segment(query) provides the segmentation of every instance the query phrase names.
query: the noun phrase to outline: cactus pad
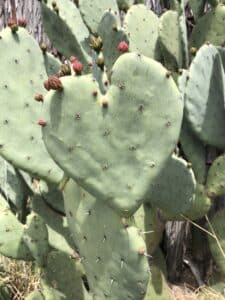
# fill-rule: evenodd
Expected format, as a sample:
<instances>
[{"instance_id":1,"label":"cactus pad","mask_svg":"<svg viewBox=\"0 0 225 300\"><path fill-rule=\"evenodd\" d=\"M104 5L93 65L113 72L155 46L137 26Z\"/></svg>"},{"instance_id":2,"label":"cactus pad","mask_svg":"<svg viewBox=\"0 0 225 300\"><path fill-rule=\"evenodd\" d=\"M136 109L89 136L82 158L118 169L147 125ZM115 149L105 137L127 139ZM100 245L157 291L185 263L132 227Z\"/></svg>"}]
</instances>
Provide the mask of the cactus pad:
<instances>
[{"instance_id":1,"label":"cactus pad","mask_svg":"<svg viewBox=\"0 0 225 300\"><path fill-rule=\"evenodd\" d=\"M156 54L157 45L158 37L158 31L159 19L155 13L147 8L144 4L140 4L138 5L133 5L128 11L125 17L124 22L124 29L126 33L129 38L129 48L131 52L135 52L140 53L146 56L151 58L155 58Z\"/></svg>"},{"instance_id":2,"label":"cactus pad","mask_svg":"<svg viewBox=\"0 0 225 300\"><path fill-rule=\"evenodd\" d=\"M123 300L130 299L141 300L144 296L149 278L149 273L148 260L141 251L146 251L144 241L140 235L137 228L131 226L127 226L123 223L123 219L110 208L101 201L97 200L80 188L71 180L67 184L65 190L65 206L71 232L75 243L78 247L81 259L85 269L90 287L90 290L93 295L93 299L105 299L106 297Z\"/></svg>"},{"instance_id":3,"label":"cactus pad","mask_svg":"<svg viewBox=\"0 0 225 300\"><path fill-rule=\"evenodd\" d=\"M120 24L119 11L116 0L99 0L94 3L92 0L80 0L79 3L79 7L84 20L87 25L92 32L96 34L98 30L98 27L105 12L106 11L111 11L115 14L117 15L117 24Z\"/></svg>"},{"instance_id":4,"label":"cactus pad","mask_svg":"<svg viewBox=\"0 0 225 300\"><path fill-rule=\"evenodd\" d=\"M76 78L72 77L62 78L63 86L63 92L49 92L47 98L49 105L49 118L43 130L43 137L48 150L60 166L84 188L96 197L105 201L122 215L130 215L140 206L143 201L150 182L160 171L165 161L171 154L176 145L180 130L183 106L178 90L172 78L168 78L166 69L160 64L151 59L130 52L119 57L112 70L111 85L106 95L102 96L96 84L89 77L83 76ZM97 95L93 95L97 90Z\"/></svg>"},{"instance_id":5,"label":"cactus pad","mask_svg":"<svg viewBox=\"0 0 225 300\"><path fill-rule=\"evenodd\" d=\"M211 166L208 173L207 180L207 189L210 195L214 196L218 196L225 195L225 155L222 155L215 159L215 160Z\"/></svg>"},{"instance_id":6,"label":"cactus pad","mask_svg":"<svg viewBox=\"0 0 225 300\"><path fill-rule=\"evenodd\" d=\"M218 45L218 46L222 45L225 41L224 33L225 21L225 5L221 4L219 4L213 9L207 13L202 17L198 19L198 21L193 30L190 39L190 45L194 47L200 48L205 42L209 42L213 44L214 45Z\"/></svg>"},{"instance_id":7,"label":"cactus pad","mask_svg":"<svg viewBox=\"0 0 225 300\"><path fill-rule=\"evenodd\" d=\"M215 47L211 45L203 45L198 51L190 66L189 79L186 86L185 95L185 114L193 130L204 143L223 149L225 148L225 125L224 110L225 88L224 90L225 83L225 79L222 62L219 53Z\"/></svg>"},{"instance_id":8,"label":"cactus pad","mask_svg":"<svg viewBox=\"0 0 225 300\"><path fill-rule=\"evenodd\" d=\"M195 190L196 184L194 175L191 169L188 168L187 162L180 158L173 156L167 162L159 175L155 180L151 182L147 196L147 202L151 203L154 206L160 208L165 211L170 215L177 216L175 215L184 214L191 207Z\"/></svg>"},{"instance_id":9,"label":"cactus pad","mask_svg":"<svg viewBox=\"0 0 225 300\"><path fill-rule=\"evenodd\" d=\"M0 55L1 59L0 66L0 72L5 75L0 77L0 103L2 112L0 115L0 154L15 166L28 172L35 176L40 177L55 182L59 182L62 176L62 172L51 159L43 143L40 128L37 124L37 120L45 116L44 104L38 103L34 100L35 92L44 94L43 81L46 76L45 67L42 54L40 48L26 30L19 28L18 32L14 34L7 28L1 32L0 47Z\"/></svg>"},{"instance_id":10,"label":"cactus pad","mask_svg":"<svg viewBox=\"0 0 225 300\"><path fill-rule=\"evenodd\" d=\"M58 251L53 251L49 253L47 260L47 264L43 271L42 283L43 289L43 293L46 299L51 299L58 300L62 299L71 300L85 300L92 299L88 294L88 293L84 286L82 278L84 275L83 269L80 262L76 259L72 259L69 255Z\"/></svg>"},{"instance_id":11,"label":"cactus pad","mask_svg":"<svg viewBox=\"0 0 225 300\"><path fill-rule=\"evenodd\" d=\"M89 34L87 27L84 24L79 11L75 4L68 0L56 0L55 2L59 12L57 14L52 5L51 1L46 1L48 2L42 1L42 12L43 22L45 30L52 42L56 49L68 58L74 54L85 66L85 70L88 70L88 62L90 61L90 57L88 55L89 50L90 50L88 46Z\"/></svg>"}]
</instances>

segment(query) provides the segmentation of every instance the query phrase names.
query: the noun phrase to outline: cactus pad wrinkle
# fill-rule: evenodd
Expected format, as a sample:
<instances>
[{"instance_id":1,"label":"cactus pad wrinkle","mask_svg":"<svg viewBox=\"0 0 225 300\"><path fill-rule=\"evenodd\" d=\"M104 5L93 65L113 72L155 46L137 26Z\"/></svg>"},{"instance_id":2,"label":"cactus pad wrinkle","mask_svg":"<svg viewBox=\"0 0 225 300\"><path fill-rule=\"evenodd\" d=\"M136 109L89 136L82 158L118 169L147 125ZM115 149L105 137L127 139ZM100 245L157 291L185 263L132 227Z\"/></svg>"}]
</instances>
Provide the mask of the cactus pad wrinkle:
<instances>
[{"instance_id":1,"label":"cactus pad wrinkle","mask_svg":"<svg viewBox=\"0 0 225 300\"><path fill-rule=\"evenodd\" d=\"M124 54L118 59L113 68L110 87L106 95L102 96L99 91L97 97L93 97L93 91L98 90L96 83L89 78L84 76L79 78L70 77L62 78L64 88L62 92L49 92L47 98L49 105L49 120L43 130L43 136L47 149L60 166L83 187L95 196L105 201L122 215L130 215L140 206L143 201L150 182L160 171L164 162L168 158L175 147L179 134L181 124L183 105L178 91L173 79L166 77L166 69L152 59L136 54Z\"/></svg>"},{"instance_id":2,"label":"cactus pad wrinkle","mask_svg":"<svg viewBox=\"0 0 225 300\"><path fill-rule=\"evenodd\" d=\"M225 77L221 59L219 53L215 47L211 45L204 45L198 50L197 54L193 60L190 68L189 79L186 86L185 95L185 115L189 123L193 130L204 143L223 149L225 149L225 113L224 109L225 95Z\"/></svg>"},{"instance_id":3,"label":"cactus pad wrinkle","mask_svg":"<svg viewBox=\"0 0 225 300\"><path fill-rule=\"evenodd\" d=\"M93 295L93 299L103 299L107 298L124 300L128 299L139 300L143 299L145 294L150 273L149 272L148 260L144 255L139 253L139 249L145 249L145 244L143 239L140 235L138 229L133 226L127 226L119 215L101 201L98 200L83 190L71 180L67 184L65 190L65 206L71 232L80 254L87 276L90 288Z\"/></svg>"},{"instance_id":4,"label":"cactus pad wrinkle","mask_svg":"<svg viewBox=\"0 0 225 300\"><path fill-rule=\"evenodd\" d=\"M43 289L43 293L46 299L51 299L58 300L62 299L71 300L91 300L91 297L86 290L83 283L82 276L84 276L84 272L80 262L76 259L72 259L69 255L62 252L56 251L51 251L47 258L47 265L43 270L43 274L41 282Z\"/></svg>"},{"instance_id":5,"label":"cactus pad wrinkle","mask_svg":"<svg viewBox=\"0 0 225 300\"><path fill-rule=\"evenodd\" d=\"M161 172L156 179L151 182L149 187L149 191L146 197L146 202L151 204L155 207L160 208L165 211L170 215L177 216L175 215L184 214L190 208L192 203L196 185L195 177L191 169L187 165L186 161L173 155L166 163L163 168Z\"/></svg>"},{"instance_id":6,"label":"cactus pad wrinkle","mask_svg":"<svg viewBox=\"0 0 225 300\"><path fill-rule=\"evenodd\" d=\"M119 11L116 0L99 0L94 2L91 0L80 0L79 3L79 7L84 20L87 25L92 32L96 34L98 30L98 27L105 12L106 11L112 11L117 17L117 24L120 24L120 20Z\"/></svg>"},{"instance_id":7,"label":"cactus pad wrinkle","mask_svg":"<svg viewBox=\"0 0 225 300\"><path fill-rule=\"evenodd\" d=\"M158 38L158 31L159 19L156 14L152 11L148 9L145 5L140 4L138 5L133 5L128 11L125 17L123 26L125 32L129 38L129 47L130 51L140 53L146 56L151 58L155 58Z\"/></svg>"},{"instance_id":8,"label":"cactus pad wrinkle","mask_svg":"<svg viewBox=\"0 0 225 300\"><path fill-rule=\"evenodd\" d=\"M0 101L2 113L0 115L0 154L15 166L28 172L35 176L40 177L55 182L59 182L62 176L62 172L53 161L48 154L43 143L40 129L36 122L41 117L45 117L45 111L43 103L37 103L34 99L35 92L44 93L42 83L46 75L44 63L40 48L26 30L20 28L18 32L14 34L7 28L1 32L0 47L0 58L1 56L0 69L1 73L5 75L0 78ZM7 72L4 71L7 67Z\"/></svg>"}]
</instances>

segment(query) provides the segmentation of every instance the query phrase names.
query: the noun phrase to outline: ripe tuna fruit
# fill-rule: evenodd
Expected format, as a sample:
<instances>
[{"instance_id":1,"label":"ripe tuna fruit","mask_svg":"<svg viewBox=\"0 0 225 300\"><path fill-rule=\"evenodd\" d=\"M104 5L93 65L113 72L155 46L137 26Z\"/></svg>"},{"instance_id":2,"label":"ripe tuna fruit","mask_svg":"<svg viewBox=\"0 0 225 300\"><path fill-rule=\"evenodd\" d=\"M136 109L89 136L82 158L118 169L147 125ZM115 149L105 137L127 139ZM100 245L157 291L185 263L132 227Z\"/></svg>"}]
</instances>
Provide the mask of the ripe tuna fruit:
<instances>
[{"instance_id":1,"label":"ripe tuna fruit","mask_svg":"<svg viewBox=\"0 0 225 300\"><path fill-rule=\"evenodd\" d=\"M80 61L76 60L73 64L72 66L74 71L77 75L81 75L81 74L83 70L83 65Z\"/></svg>"},{"instance_id":2,"label":"ripe tuna fruit","mask_svg":"<svg viewBox=\"0 0 225 300\"><path fill-rule=\"evenodd\" d=\"M43 128L46 124L47 123L43 120L42 119L38 120L38 125L42 126Z\"/></svg>"},{"instance_id":3,"label":"ripe tuna fruit","mask_svg":"<svg viewBox=\"0 0 225 300\"><path fill-rule=\"evenodd\" d=\"M44 82L44 86L48 91L52 89L53 90L61 90L63 88L61 80L56 76L51 76Z\"/></svg>"},{"instance_id":4,"label":"ripe tuna fruit","mask_svg":"<svg viewBox=\"0 0 225 300\"><path fill-rule=\"evenodd\" d=\"M129 48L128 44L124 41L122 41L118 44L117 48L119 51L123 53L128 52Z\"/></svg>"}]
</instances>

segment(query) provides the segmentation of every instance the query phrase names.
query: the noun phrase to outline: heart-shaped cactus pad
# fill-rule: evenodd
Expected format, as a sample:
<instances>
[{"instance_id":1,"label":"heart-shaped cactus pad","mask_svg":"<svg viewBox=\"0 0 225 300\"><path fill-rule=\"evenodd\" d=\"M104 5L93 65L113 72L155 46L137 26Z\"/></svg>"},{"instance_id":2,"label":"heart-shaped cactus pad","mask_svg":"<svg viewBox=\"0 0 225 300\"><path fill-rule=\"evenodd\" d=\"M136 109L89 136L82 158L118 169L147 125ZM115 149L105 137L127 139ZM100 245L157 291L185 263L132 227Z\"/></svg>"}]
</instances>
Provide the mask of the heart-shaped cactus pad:
<instances>
[{"instance_id":1,"label":"heart-shaped cactus pad","mask_svg":"<svg viewBox=\"0 0 225 300\"><path fill-rule=\"evenodd\" d=\"M111 84L106 94L102 95L96 82L89 76L70 76L62 78L63 89L59 91L50 91L45 98L49 117L43 130L43 138L48 151L61 168L81 186L97 198L106 201L108 205L116 209L120 215L131 215L143 202L151 180L157 176L164 164L175 148L180 130L183 111L183 103L175 83L167 70L160 63L136 53L127 53L119 57L112 69Z\"/></svg>"}]
</instances>

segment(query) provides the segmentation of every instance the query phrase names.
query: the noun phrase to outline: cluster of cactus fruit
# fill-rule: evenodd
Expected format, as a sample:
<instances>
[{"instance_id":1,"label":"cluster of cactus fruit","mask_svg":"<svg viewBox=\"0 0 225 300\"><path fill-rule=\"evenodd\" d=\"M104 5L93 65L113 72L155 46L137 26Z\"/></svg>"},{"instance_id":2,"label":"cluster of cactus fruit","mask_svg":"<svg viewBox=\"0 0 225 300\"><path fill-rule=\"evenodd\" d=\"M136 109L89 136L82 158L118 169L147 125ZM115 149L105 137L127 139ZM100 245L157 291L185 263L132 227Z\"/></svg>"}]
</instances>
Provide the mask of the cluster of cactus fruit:
<instances>
[{"instance_id":1,"label":"cluster of cactus fruit","mask_svg":"<svg viewBox=\"0 0 225 300\"><path fill-rule=\"evenodd\" d=\"M82 0L73 2L69 0L42 0L40 3L45 31L60 55L60 59L48 52L45 45L39 46L25 29L27 22L23 19L9 21L8 27L0 32L0 74L0 102L1 106L0 123L0 254L19 260L33 261L41 277L41 289L30 294L26 299L65 299L72 300L103 299L125 300L171 299L166 281L165 259L159 247L167 220L197 220L204 217L210 209L214 198L225 194L225 125L225 34L225 6L222 1L171 1L171 9L166 11L159 17L149 10L141 0L138 4L131 0ZM218 239L209 238L210 249L221 274L225 274L225 210L220 211L210 220ZM185 15L185 5L191 6L195 22L192 32L188 37ZM209 167L207 159L207 149L214 149L221 154ZM4 289L4 299L11 299ZM208 4L212 9L206 10Z\"/></svg>"}]
</instances>

